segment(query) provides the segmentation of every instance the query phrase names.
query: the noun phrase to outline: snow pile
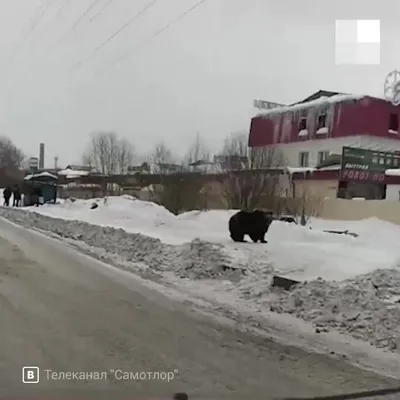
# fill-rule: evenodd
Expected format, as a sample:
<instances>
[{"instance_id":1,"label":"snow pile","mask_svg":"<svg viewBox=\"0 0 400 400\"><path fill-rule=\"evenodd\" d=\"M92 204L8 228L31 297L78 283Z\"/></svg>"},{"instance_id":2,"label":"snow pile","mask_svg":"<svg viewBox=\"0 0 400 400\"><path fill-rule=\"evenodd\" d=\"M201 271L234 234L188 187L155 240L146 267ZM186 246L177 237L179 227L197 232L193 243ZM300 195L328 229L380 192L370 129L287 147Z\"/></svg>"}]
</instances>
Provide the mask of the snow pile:
<instances>
[{"instance_id":1,"label":"snow pile","mask_svg":"<svg viewBox=\"0 0 400 400\"><path fill-rule=\"evenodd\" d=\"M68 221L44 216L34 212L28 213L21 210L1 207L0 215L12 221L28 228L33 228L49 232L64 238L82 242L94 249L102 249L102 258L107 258L106 253L115 254L123 264L127 262L136 264L143 269L150 269L154 272L172 271L181 278L197 279L227 277L237 270L239 275L245 272L235 267L230 259L222 250L222 246L205 242L198 239L181 245L173 245L163 244L160 240L142 235L129 233L123 230L110 227L103 227L79 221Z\"/></svg>"},{"instance_id":2,"label":"snow pile","mask_svg":"<svg viewBox=\"0 0 400 400\"><path fill-rule=\"evenodd\" d=\"M274 300L268 299L265 305L269 305L271 311L290 314L294 316L313 323L317 327L316 332L323 332L327 330L334 329L342 333L349 333L355 338L364 340L377 347L400 351L400 269L380 270L342 282L328 282L321 279L299 284L289 292L277 292Z\"/></svg>"},{"instance_id":3,"label":"snow pile","mask_svg":"<svg viewBox=\"0 0 400 400\"><path fill-rule=\"evenodd\" d=\"M230 238L227 227L228 220L235 210L224 210L194 211L175 216L162 207L153 203L138 200L128 196L108 197L106 202L102 199L97 199L99 206L96 210L89 210L94 200L65 201L63 204L29 208L25 209L49 216L69 220L80 220L90 224L120 228L130 233L138 233L153 238L160 239L162 243L174 245L184 244L196 239L222 245L225 253L234 259L240 261L242 267L253 269L255 273L262 271L266 264L272 264L278 273L297 280L312 280L321 277L327 280L341 280L372 272L378 269L396 267L400 259L400 247L397 239L400 235L400 227L373 219L364 221L344 223L340 222L331 223L316 221L312 221L312 230L303 227L276 221L271 226L267 235L268 244L264 246L251 244L234 244ZM360 234L357 238L346 235L324 233L323 229L338 230L347 230Z\"/></svg>"}]
</instances>

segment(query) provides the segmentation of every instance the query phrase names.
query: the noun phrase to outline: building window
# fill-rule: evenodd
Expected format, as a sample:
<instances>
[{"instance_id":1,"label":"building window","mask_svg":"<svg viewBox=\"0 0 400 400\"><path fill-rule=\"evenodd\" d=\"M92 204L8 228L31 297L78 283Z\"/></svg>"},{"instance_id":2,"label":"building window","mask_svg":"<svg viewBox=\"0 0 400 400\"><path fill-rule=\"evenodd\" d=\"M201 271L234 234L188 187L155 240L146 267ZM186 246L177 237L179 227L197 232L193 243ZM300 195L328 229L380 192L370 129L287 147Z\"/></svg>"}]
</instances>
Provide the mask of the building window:
<instances>
[{"instance_id":1,"label":"building window","mask_svg":"<svg viewBox=\"0 0 400 400\"><path fill-rule=\"evenodd\" d=\"M299 161L300 167L309 167L309 152L300 152L299 157Z\"/></svg>"},{"instance_id":2,"label":"building window","mask_svg":"<svg viewBox=\"0 0 400 400\"><path fill-rule=\"evenodd\" d=\"M318 130L322 128L326 127L326 123L327 115L325 114L323 114L318 116L318 128L317 128Z\"/></svg>"},{"instance_id":3,"label":"building window","mask_svg":"<svg viewBox=\"0 0 400 400\"><path fill-rule=\"evenodd\" d=\"M394 113L391 113L389 119L389 130L390 132L397 133L399 128L399 124L398 115Z\"/></svg>"},{"instance_id":4,"label":"building window","mask_svg":"<svg viewBox=\"0 0 400 400\"><path fill-rule=\"evenodd\" d=\"M329 151L321 151L319 152L318 153L318 164L319 164L326 160L329 156Z\"/></svg>"},{"instance_id":5,"label":"building window","mask_svg":"<svg viewBox=\"0 0 400 400\"><path fill-rule=\"evenodd\" d=\"M307 119L303 117L300 120L299 127L299 131L303 131L307 129Z\"/></svg>"}]
</instances>

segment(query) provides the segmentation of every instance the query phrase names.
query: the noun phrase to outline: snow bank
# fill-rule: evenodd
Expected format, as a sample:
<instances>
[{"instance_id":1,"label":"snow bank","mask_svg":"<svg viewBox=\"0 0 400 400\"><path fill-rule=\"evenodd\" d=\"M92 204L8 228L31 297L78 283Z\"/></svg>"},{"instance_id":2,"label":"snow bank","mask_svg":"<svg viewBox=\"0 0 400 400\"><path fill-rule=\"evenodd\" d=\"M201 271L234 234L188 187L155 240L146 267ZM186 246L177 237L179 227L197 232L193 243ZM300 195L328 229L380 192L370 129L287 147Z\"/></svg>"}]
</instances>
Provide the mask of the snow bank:
<instances>
[{"instance_id":1,"label":"snow bank","mask_svg":"<svg viewBox=\"0 0 400 400\"><path fill-rule=\"evenodd\" d=\"M290 315L312 323L318 333L332 330L352 335L377 347L397 352L399 347L400 302L400 250L398 244L400 227L374 219L356 222L312 221L313 229L275 221L270 228L267 245L249 243L237 244L230 240L227 233L227 221L235 210L225 211L189 212L176 217L161 206L127 197L98 200L99 209L89 210L93 200L68 202L58 205L31 208L31 213L23 209L0 208L0 215L21 225L46 231L71 241L90 254L118 267L131 270L146 278L189 291L195 296L219 303L231 314L235 308L250 310L255 319L267 311ZM288 292L271 288L271 279L276 273L304 282ZM360 235L356 238L346 235L326 233L321 229L349 230Z\"/></svg>"},{"instance_id":2,"label":"snow bank","mask_svg":"<svg viewBox=\"0 0 400 400\"><path fill-rule=\"evenodd\" d=\"M233 266L228 255L221 251L221 245L209 243L200 240L196 240L180 245L172 245L164 244L158 239L151 238L140 234L132 234L120 229L98 226L79 221L68 221L45 216L34 212L28 213L18 209L0 207L0 215L23 226L50 232L63 238L82 242L93 248L100 249L106 253L113 253L125 261L136 263L143 270L151 269L154 273L173 270L178 277L196 279L208 277L214 278L230 274L233 272L244 273Z\"/></svg>"},{"instance_id":3,"label":"snow bank","mask_svg":"<svg viewBox=\"0 0 400 400\"><path fill-rule=\"evenodd\" d=\"M336 282L328 282L321 279L301 284L289 293L279 293L273 302L269 302L272 312L287 313L314 323L319 332L332 328L342 333L350 333L355 338L365 340L379 348L387 348L400 352L400 269L377 270L370 274L360 276L355 279L345 281L340 283Z\"/></svg>"},{"instance_id":4,"label":"snow bank","mask_svg":"<svg viewBox=\"0 0 400 400\"><path fill-rule=\"evenodd\" d=\"M97 225L123 229L130 233L137 233L161 240L164 244L179 245L196 239L224 245L224 250L232 257L250 265L255 269L262 270L266 264L272 264L277 272L293 279L302 280L311 280L320 277L327 280L342 280L383 268L394 268L400 261L400 247L397 239L400 235L399 226L372 219L363 221L346 223L323 221L312 221L312 230L277 221L272 224L267 236L269 242L267 246L255 246L251 243L238 245L233 243L229 237L226 223L236 210L227 210L194 211L175 216L164 208L151 202L141 201L129 196L122 196L105 199L67 201L58 205L47 205L37 208L27 208L27 210L38 212L44 215L69 220L77 220ZM346 235L337 235L323 232L324 229L337 230L348 230L360 234L357 238ZM94 200L100 205L96 210L89 210Z\"/></svg>"}]
</instances>

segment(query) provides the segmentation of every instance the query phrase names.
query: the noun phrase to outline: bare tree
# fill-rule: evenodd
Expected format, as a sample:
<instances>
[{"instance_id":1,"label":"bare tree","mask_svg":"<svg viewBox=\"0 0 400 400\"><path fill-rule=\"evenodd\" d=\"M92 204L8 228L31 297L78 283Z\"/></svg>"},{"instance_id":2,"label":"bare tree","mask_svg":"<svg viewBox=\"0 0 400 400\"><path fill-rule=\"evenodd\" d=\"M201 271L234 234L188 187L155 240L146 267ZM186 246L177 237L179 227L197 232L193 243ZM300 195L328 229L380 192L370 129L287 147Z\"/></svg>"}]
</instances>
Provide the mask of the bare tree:
<instances>
[{"instance_id":1,"label":"bare tree","mask_svg":"<svg viewBox=\"0 0 400 400\"><path fill-rule=\"evenodd\" d=\"M297 222L304 226L307 224L310 219L314 217L318 217L322 209L323 205L323 198L317 194L313 193L310 189L309 185L304 181L295 186L295 197L291 199L290 204L287 208L287 211L296 218Z\"/></svg>"},{"instance_id":2,"label":"bare tree","mask_svg":"<svg viewBox=\"0 0 400 400\"><path fill-rule=\"evenodd\" d=\"M0 137L0 168L11 171L14 171L20 169L25 157L23 153L20 149L15 146L11 140L5 137Z\"/></svg>"},{"instance_id":3,"label":"bare tree","mask_svg":"<svg viewBox=\"0 0 400 400\"><path fill-rule=\"evenodd\" d=\"M226 138L221 154L215 159L220 162L225 177L223 188L223 195L227 203L228 207L236 209L254 209L259 207L268 208L275 211L277 208L282 189L282 176L281 171L285 164L283 154L275 147L268 147L252 148L248 147L248 135L239 133L230 136Z\"/></svg>"},{"instance_id":4,"label":"bare tree","mask_svg":"<svg viewBox=\"0 0 400 400\"><path fill-rule=\"evenodd\" d=\"M117 170L118 170L120 174L126 174L128 171L128 167L132 165L134 160L134 150L133 145L126 139L124 138L119 140L119 148L117 156Z\"/></svg>"},{"instance_id":5,"label":"bare tree","mask_svg":"<svg viewBox=\"0 0 400 400\"><path fill-rule=\"evenodd\" d=\"M134 146L125 138L120 139L115 132L98 132L93 134L90 142L82 158L84 163L93 167L97 171L104 175L121 174L126 173L129 165L133 164L134 156Z\"/></svg>"},{"instance_id":6,"label":"bare tree","mask_svg":"<svg viewBox=\"0 0 400 400\"><path fill-rule=\"evenodd\" d=\"M152 164L154 173L164 175L172 172L176 172L182 169L181 165L177 163L177 159L174 155L171 149L163 142L158 142L160 143L156 144L152 155L150 157L150 163Z\"/></svg>"},{"instance_id":7,"label":"bare tree","mask_svg":"<svg viewBox=\"0 0 400 400\"><path fill-rule=\"evenodd\" d=\"M184 163L187 168L192 171L197 172L203 172L207 171L207 167L211 160L211 153L209 149L206 145L204 141L198 132L194 141L190 146L184 158Z\"/></svg>"},{"instance_id":8,"label":"bare tree","mask_svg":"<svg viewBox=\"0 0 400 400\"><path fill-rule=\"evenodd\" d=\"M181 212L197 208L199 200L199 193L202 187L202 182L198 179L198 174L196 175L186 170L183 164L178 162L171 149L166 146L165 143L162 142L156 145L151 160L153 166L153 170L159 183L151 185L149 189L151 200L163 206L176 215Z\"/></svg>"}]
</instances>

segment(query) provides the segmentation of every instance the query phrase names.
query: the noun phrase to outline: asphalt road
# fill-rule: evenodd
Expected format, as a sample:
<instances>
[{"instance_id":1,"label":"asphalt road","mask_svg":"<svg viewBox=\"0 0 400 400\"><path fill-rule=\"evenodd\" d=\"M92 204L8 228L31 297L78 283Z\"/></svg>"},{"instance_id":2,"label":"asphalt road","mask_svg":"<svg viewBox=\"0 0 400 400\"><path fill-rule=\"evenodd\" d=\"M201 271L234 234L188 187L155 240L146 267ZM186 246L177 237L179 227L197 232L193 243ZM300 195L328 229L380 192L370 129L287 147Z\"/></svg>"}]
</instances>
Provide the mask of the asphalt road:
<instances>
[{"instance_id":1,"label":"asphalt road","mask_svg":"<svg viewBox=\"0 0 400 400\"><path fill-rule=\"evenodd\" d=\"M109 268L76 252L63 243L48 239L0 219L0 395L20 395L29 393L30 397L45 398L45 394L78 398L91 398L124 396L167 397L173 392L184 391L205 399L267 399L277 396L302 396L335 394L349 391L380 388L400 383L353 367L325 356L310 354L292 347L285 347L268 340L239 332L198 315L169 299L142 286L127 273ZM38 366L40 371L40 383L22 384L22 366ZM170 379L139 379L165 377ZM126 379L120 379L124 372Z\"/></svg>"}]
</instances>

